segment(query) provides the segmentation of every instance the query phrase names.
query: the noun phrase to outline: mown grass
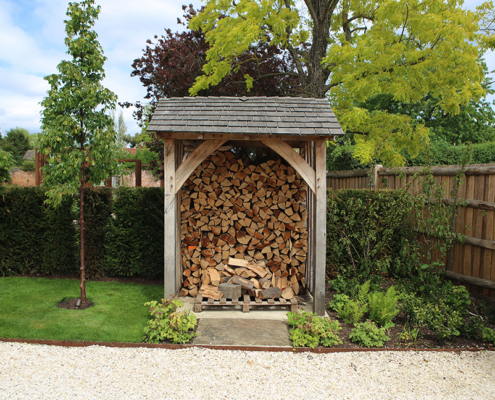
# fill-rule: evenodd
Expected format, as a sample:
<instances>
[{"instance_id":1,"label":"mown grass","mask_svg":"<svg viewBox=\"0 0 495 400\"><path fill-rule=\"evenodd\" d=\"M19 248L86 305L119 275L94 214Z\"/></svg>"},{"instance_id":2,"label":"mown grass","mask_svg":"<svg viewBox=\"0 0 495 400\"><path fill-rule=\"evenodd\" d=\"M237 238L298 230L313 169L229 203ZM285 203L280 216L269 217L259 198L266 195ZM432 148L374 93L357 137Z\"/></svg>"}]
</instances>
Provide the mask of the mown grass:
<instances>
[{"instance_id":1,"label":"mown grass","mask_svg":"<svg viewBox=\"0 0 495 400\"><path fill-rule=\"evenodd\" d=\"M112 282L86 282L87 299L96 303L92 307L82 310L70 310L58 308L57 304L64 298L75 298L80 297L79 281L70 279L57 279L18 277L2 277L0 281L0 338L106 341L111 342L141 342L145 325L150 316L144 303L151 300L160 300L163 296L163 286Z\"/></svg>"}]
</instances>

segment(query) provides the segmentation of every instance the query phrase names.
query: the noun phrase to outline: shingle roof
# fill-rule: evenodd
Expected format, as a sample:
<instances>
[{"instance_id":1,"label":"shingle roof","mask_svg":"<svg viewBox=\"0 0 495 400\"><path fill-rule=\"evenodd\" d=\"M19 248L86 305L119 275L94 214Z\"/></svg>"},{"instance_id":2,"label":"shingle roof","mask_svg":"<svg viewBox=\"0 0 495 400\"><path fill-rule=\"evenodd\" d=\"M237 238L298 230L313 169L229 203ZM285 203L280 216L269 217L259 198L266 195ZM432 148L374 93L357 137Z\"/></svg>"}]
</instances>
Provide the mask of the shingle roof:
<instances>
[{"instance_id":1,"label":"shingle roof","mask_svg":"<svg viewBox=\"0 0 495 400\"><path fill-rule=\"evenodd\" d=\"M160 100L150 122L147 130L151 132L182 133L194 132L199 133L242 134L251 135L262 134L291 135L303 136L308 135L344 135L327 99L278 97L184 97L182 98L169 98Z\"/></svg>"}]
</instances>

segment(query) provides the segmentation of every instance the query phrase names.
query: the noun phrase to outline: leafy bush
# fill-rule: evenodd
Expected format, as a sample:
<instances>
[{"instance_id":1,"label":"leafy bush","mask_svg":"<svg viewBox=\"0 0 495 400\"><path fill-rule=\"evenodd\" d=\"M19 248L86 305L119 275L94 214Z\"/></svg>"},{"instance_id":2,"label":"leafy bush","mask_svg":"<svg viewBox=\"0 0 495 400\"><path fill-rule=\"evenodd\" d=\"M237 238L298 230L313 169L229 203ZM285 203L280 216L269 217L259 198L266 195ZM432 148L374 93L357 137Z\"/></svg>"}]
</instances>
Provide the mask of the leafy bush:
<instances>
[{"instance_id":1,"label":"leafy bush","mask_svg":"<svg viewBox=\"0 0 495 400\"><path fill-rule=\"evenodd\" d=\"M337 273L345 279L358 278L359 282L363 282L378 274L386 272L393 272L394 260L400 256L400 245L402 237L409 237L411 231L408 219L410 207L412 200L411 196L402 190L388 191L348 190L334 191L330 190L327 199L327 266L329 275Z\"/></svg>"},{"instance_id":2,"label":"leafy bush","mask_svg":"<svg viewBox=\"0 0 495 400\"><path fill-rule=\"evenodd\" d=\"M147 325L144 329L145 335L143 340L148 343L158 343L166 341L173 343L186 343L192 339L195 335L193 331L197 325L197 320L194 314L187 311L178 312L177 308L183 306L183 302L177 299L166 298L168 299L162 299L162 305L155 301L148 302L143 305L150 307L149 311L153 318L149 320Z\"/></svg>"},{"instance_id":3,"label":"leafy bush","mask_svg":"<svg viewBox=\"0 0 495 400\"><path fill-rule=\"evenodd\" d=\"M289 324L292 328L290 331L290 339L292 340L294 347L307 347L314 348L320 345L326 347L331 347L343 343L336 334L342 329L337 321L333 321L327 317L318 317L315 313L301 312L289 312L287 315Z\"/></svg>"},{"instance_id":4,"label":"leafy bush","mask_svg":"<svg viewBox=\"0 0 495 400\"><path fill-rule=\"evenodd\" d=\"M424 326L433 331L436 339L441 342L454 336L459 336L463 323L462 316L459 312L447 304L443 298L437 298L435 303L427 301L429 299L416 297L414 294L407 294L403 296L402 309L412 326L420 328Z\"/></svg>"},{"instance_id":5,"label":"leafy bush","mask_svg":"<svg viewBox=\"0 0 495 400\"><path fill-rule=\"evenodd\" d=\"M24 160L21 165L20 167L22 171L35 171L35 161L31 160Z\"/></svg>"},{"instance_id":6,"label":"leafy bush","mask_svg":"<svg viewBox=\"0 0 495 400\"><path fill-rule=\"evenodd\" d=\"M396 325L391 321L399 312L400 310L396 308L399 297L396 293L394 286L391 286L385 294L381 292L377 291L370 293L368 302L370 311L370 319L381 327L388 329Z\"/></svg>"},{"instance_id":7,"label":"leafy bush","mask_svg":"<svg viewBox=\"0 0 495 400\"><path fill-rule=\"evenodd\" d=\"M495 344L495 330L488 327L484 327L486 328L483 328L482 333L483 340L486 342L491 342L494 346Z\"/></svg>"},{"instance_id":8,"label":"leafy bush","mask_svg":"<svg viewBox=\"0 0 495 400\"><path fill-rule=\"evenodd\" d=\"M359 345L367 347L382 347L386 341L391 340L385 333L385 328L379 328L375 323L370 320L365 321L365 322L357 324L355 328L351 332L349 336L352 342L358 343Z\"/></svg>"}]
</instances>

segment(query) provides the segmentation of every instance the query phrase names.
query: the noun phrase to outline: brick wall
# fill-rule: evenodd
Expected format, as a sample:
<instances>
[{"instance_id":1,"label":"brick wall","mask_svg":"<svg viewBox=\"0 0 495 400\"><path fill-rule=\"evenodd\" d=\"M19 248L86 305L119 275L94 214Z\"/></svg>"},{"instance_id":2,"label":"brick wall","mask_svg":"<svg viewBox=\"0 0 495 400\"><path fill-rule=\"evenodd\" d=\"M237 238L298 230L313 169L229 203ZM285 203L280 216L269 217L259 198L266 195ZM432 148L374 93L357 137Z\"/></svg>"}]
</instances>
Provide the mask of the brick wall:
<instances>
[{"instance_id":1,"label":"brick wall","mask_svg":"<svg viewBox=\"0 0 495 400\"><path fill-rule=\"evenodd\" d=\"M152 173L148 170L142 170L142 187L160 187L160 179L156 180ZM133 170L130 175L124 175L123 180L123 186L134 187L135 185L135 173Z\"/></svg>"},{"instance_id":2,"label":"brick wall","mask_svg":"<svg viewBox=\"0 0 495 400\"><path fill-rule=\"evenodd\" d=\"M12 183L21 186L35 186L35 171L23 171L19 168L14 168L9 172L11 173ZM152 173L148 170L142 170L142 187L160 187L160 180L156 180ZM134 187L135 185L135 173L133 170L130 175L124 175L123 180L123 186Z\"/></svg>"},{"instance_id":3,"label":"brick wall","mask_svg":"<svg viewBox=\"0 0 495 400\"><path fill-rule=\"evenodd\" d=\"M35 186L36 181L35 178L35 172L33 171L23 171L19 168L14 168L9 172L11 173L12 183L21 186Z\"/></svg>"}]
</instances>

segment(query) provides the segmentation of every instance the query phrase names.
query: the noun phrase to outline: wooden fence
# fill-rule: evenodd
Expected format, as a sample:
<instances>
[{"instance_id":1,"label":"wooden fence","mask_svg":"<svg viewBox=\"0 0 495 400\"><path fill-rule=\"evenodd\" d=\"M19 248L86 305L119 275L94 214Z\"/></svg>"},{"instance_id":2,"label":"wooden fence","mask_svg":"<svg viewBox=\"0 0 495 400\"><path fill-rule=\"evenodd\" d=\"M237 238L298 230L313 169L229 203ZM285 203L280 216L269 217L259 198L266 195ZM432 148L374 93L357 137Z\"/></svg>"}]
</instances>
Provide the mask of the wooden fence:
<instances>
[{"instance_id":1,"label":"wooden fence","mask_svg":"<svg viewBox=\"0 0 495 400\"><path fill-rule=\"evenodd\" d=\"M460 206L455 223L456 231L466 236L465 243L455 245L445 262L448 276L467 285L471 291L495 299L495 164L467 165L465 172L465 181L460 185L457 198L464 199L466 203L465 207ZM420 178L414 178L415 173L423 171L424 167L384 168L380 164L372 171L364 170L331 172L327 174L327 187L334 189L393 189L404 188L410 183L409 190L413 195L420 190ZM460 171L460 166L440 166L430 168L437 183L444 187L446 195L445 203L453 203L450 195L456 174Z\"/></svg>"}]
</instances>

